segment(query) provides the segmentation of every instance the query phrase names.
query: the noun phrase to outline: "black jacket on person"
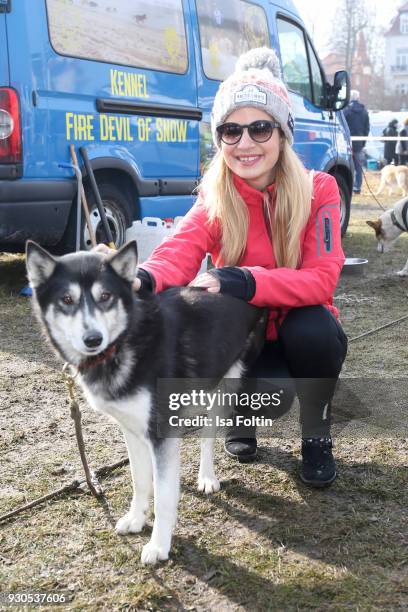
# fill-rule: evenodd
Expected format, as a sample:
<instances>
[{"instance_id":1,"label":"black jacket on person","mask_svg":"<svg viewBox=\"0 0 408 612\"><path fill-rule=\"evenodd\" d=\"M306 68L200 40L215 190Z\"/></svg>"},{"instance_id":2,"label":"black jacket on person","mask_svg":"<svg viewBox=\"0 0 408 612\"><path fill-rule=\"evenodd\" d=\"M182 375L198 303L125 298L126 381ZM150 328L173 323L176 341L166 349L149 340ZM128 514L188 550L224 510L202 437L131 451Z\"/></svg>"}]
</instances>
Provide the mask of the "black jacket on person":
<instances>
[{"instance_id":1,"label":"black jacket on person","mask_svg":"<svg viewBox=\"0 0 408 612\"><path fill-rule=\"evenodd\" d=\"M396 140L392 141L384 141L384 157L386 161L390 164L394 159L394 163L397 164L396 145L397 141ZM383 136L390 137L398 137L398 131L396 127L397 123L394 119L388 125L388 127L383 130Z\"/></svg>"},{"instance_id":2,"label":"black jacket on person","mask_svg":"<svg viewBox=\"0 0 408 612\"><path fill-rule=\"evenodd\" d=\"M344 110L344 115L348 124L351 136L366 136L369 134L370 126L368 113L364 105L354 99ZM353 152L358 152L362 150L365 145L365 141L356 141L352 143Z\"/></svg>"},{"instance_id":3,"label":"black jacket on person","mask_svg":"<svg viewBox=\"0 0 408 612\"><path fill-rule=\"evenodd\" d=\"M399 153L400 159L400 163L406 163L407 160L408 162L408 141L398 141L397 150L398 155ZM408 126L406 126L399 132L399 136L406 137L408 136ZM403 157L404 158L402 162L401 161L401 157Z\"/></svg>"}]
</instances>

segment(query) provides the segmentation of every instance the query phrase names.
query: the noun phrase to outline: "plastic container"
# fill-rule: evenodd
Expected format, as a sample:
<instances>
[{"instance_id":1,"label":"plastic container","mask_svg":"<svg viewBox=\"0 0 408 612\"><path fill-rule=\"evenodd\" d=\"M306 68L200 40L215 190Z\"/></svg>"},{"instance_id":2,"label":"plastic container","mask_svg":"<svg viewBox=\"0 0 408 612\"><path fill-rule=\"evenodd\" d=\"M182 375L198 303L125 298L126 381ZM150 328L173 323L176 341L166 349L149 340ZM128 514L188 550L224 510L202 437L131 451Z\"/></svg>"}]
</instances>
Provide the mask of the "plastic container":
<instances>
[{"instance_id":1,"label":"plastic container","mask_svg":"<svg viewBox=\"0 0 408 612\"><path fill-rule=\"evenodd\" d=\"M179 216L172 220L168 219L164 220L154 217L145 217L141 220L135 221L132 225L126 232L126 241L136 240L138 249L138 260L139 264L144 262L151 254L156 247L173 234L178 224L183 217ZM207 270L207 263L208 255L203 260L199 273L203 272Z\"/></svg>"},{"instance_id":2,"label":"plastic container","mask_svg":"<svg viewBox=\"0 0 408 612\"><path fill-rule=\"evenodd\" d=\"M378 164L377 160L372 159L368 159L370 160L367 160L367 169L370 170L378 170Z\"/></svg>"},{"instance_id":3,"label":"plastic container","mask_svg":"<svg viewBox=\"0 0 408 612\"><path fill-rule=\"evenodd\" d=\"M146 217L141 220L135 221L130 228L127 229L126 234L126 241L136 240L138 248L138 260L140 264L147 259L155 248L160 244L174 231L175 225L170 225L168 221L166 222L159 218L151 217Z\"/></svg>"}]
</instances>

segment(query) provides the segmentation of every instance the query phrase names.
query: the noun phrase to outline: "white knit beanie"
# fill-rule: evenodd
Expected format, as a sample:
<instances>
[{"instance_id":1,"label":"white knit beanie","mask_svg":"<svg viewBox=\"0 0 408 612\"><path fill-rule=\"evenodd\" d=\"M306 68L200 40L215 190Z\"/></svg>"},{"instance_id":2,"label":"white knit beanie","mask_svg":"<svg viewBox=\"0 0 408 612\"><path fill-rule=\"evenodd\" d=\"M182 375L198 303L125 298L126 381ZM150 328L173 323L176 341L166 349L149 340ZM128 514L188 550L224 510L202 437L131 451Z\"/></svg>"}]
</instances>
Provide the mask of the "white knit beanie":
<instances>
[{"instance_id":1,"label":"white knit beanie","mask_svg":"<svg viewBox=\"0 0 408 612\"><path fill-rule=\"evenodd\" d=\"M290 145L293 145L294 119L287 89L281 78L280 66L278 58L273 50L265 47L250 50L242 55L236 63L235 72L226 79L220 86L215 97L211 118L211 127L214 142L218 148L221 142L215 128L223 123L232 112L238 108L251 106L262 109L280 124L282 130Z\"/></svg>"}]
</instances>

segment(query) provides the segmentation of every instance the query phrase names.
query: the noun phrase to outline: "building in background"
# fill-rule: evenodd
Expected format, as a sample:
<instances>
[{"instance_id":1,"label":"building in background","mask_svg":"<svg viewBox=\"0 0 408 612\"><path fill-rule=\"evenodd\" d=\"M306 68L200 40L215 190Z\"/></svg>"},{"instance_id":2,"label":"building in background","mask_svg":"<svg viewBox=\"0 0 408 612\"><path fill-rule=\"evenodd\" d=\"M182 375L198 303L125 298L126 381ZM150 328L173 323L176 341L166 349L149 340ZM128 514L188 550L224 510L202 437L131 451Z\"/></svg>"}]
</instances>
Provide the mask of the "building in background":
<instances>
[{"instance_id":1,"label":"building in background","mask_svg":"<svg viewBox=\"0 0 408 612\"><path fill-rule=\"evenodd\" d=\"M359 91L361 100L366 103L369 97L370 83L373 71L371 62L367 52L365 37L362 31L358 36L356 51L353 59L352 68L350 76L351 80L351 88ZM345 68L345 58L343 54L332 52L322 59L325 72L329 82L332 82L335 72Z\"/></svg>"},{"instance_id":2,"label":"building in background","mask_svg":"<svg viewBox=\"0 0 408 612\"><path fill-rule=\"evenodd\" d=\"M334 52L330 52L329 54L322 58L323 67L327 78L329 82L333 82L333 78L335 73L340 70L345 70L345 59L343 54L338 53Z\"/></svg>"},{"instance_id":3,"label":"building in background","mask_svg":"<svg viewBox=\"0 0 408 612\"><path fill-rule=\"evenodd\" d=\"M351 79L352 88L358 90L360 93L360 100L367 102L369 98L369 93L373 71L372 65L369 57L367 51L366 41L363 32L359 32L356 53L353 60Z\"/></svg>"},{"instance_id":4,"label":"building in background","mask_svg":"<svg viewBox=\"0 0 408 612\"><path fill-rule=\"evenodd\" d=\"M392 21L389 29L385 35L386 46L384 70L385 85L388 94L395 96L399 110L408 110L408 2L406 2L398 9L398 13Z\"/></svg>"}]
</instances>

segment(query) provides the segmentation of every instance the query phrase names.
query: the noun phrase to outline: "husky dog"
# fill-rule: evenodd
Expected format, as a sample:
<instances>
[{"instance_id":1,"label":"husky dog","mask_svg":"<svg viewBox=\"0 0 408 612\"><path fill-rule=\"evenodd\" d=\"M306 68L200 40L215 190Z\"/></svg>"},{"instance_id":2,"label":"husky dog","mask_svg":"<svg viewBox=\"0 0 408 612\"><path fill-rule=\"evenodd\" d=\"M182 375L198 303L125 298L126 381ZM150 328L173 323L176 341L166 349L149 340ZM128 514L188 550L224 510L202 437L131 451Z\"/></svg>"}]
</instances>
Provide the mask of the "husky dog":
<instances>
[{"instance_id":1,"label":"husky dog","mask_svg":"<svg viewBox=\"0 0 408 612\"><path fill-rule=\"evenodd\" d=\"M224 377L238 378L262 348L265 329L265 311L231 296L210 293L197 288L173 288L156 295L137 294L131 289L137 270L137 248L135 242L131 242L109 257L96 252L79 252L56 258L30 240L27 244L27 268L37 314L51 343L59 356L77 368L79 381L90 405L95 409L112 417L121 426L127 446L133 483L133 496L129 511L115 525L118 534L139 532L143 528L153 480L155 517L151 539L143 548L141 561L151 564L168 558L179 497L179 440L175 437L161 437L155 424L158 411L157 379L201 378L220 381ZM198 486L199 490L209 494L221 488L213 467L213 438L202 439Z\"/></svg>"},{"instance_id":2,"label":"husky dog","mask_svg":"<svg viewBox=\"0 0 408 612\"><path fill-rule=\"evenodd\" d=\"M403 198L395 204L393 208L387 210L375 221L367 220L367 224L374 229L378 243L377 250L382 253L390 250L394 242L401 234L408 231L408 198ZM400 276L408 276L408 259L404 267L396 273Z\"/></svg>"},{"instance_id":3,"label":"husky dog","mask_svg":"<svg viewBox=\"0 0 408 612\"><path fill-rule=\"evenodd\" d=\"M388 164L381 169L381 178L379 187L375 195L379 195L385 188L387 185L389 195L392 195L394 187L399 187L402 191L403 196L408 196L408 166L400 165L396 166L392 164Z\"/></svg>"}]
</instances>

